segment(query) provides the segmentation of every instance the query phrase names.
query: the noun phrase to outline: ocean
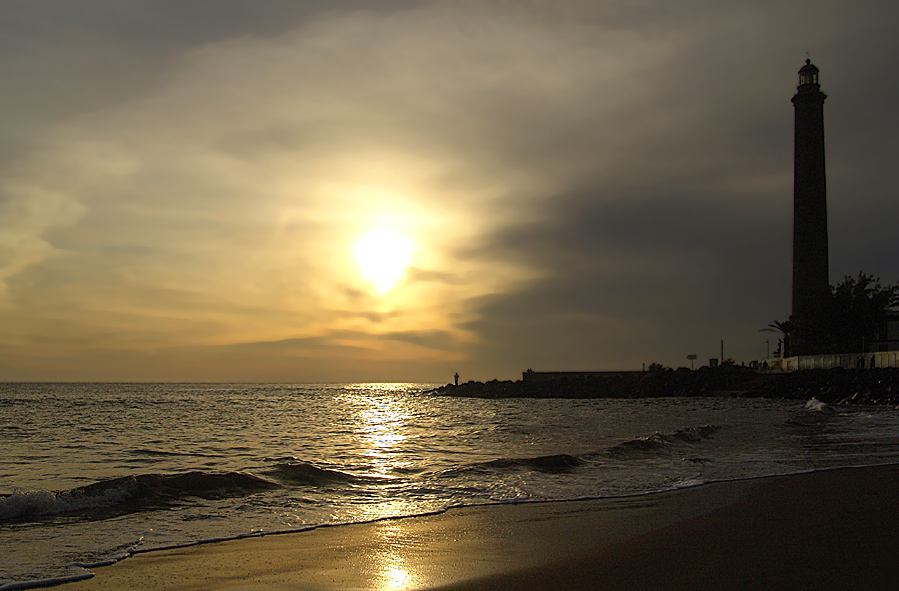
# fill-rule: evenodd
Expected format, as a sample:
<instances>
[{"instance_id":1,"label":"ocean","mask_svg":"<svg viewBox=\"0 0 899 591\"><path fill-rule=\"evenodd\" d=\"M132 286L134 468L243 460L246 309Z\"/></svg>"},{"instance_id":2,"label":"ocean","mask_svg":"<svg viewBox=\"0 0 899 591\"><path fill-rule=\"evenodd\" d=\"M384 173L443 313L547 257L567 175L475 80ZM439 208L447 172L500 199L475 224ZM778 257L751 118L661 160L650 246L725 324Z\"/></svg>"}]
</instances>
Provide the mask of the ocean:
<instances>
[{"instance_id":1,"label":"ocean","mask_svg":"<svg viewBox=\"0 0 899 591\"><path fill-rule=\"evenodd\" d=\"M88 577L90 567L158 548L442 511L455 506L596 498L645 494L725 480L899 462L899 412L891 407L831 406L804 402L746 398L568 399L481 399L438 396L428 392L437 384L54 384L0 384L0 590L31 586L42 580Z\"/></svg>"}]
</instances>

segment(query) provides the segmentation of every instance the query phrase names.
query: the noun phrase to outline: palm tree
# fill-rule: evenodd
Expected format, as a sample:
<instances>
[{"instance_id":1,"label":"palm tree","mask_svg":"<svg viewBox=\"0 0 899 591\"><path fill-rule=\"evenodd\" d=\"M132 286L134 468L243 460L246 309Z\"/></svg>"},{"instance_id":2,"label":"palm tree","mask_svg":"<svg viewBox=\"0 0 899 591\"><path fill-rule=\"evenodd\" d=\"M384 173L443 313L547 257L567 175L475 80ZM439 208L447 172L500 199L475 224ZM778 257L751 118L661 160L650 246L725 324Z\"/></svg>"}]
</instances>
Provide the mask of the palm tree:
<instances>
[{"instance_id":1,"label":"palm tree","mask_svg":"<svg viewBox=\"0 0 899 591\"><path fill-rule=\"evenodd\" d=\"M765 328L760 330L760 332L766 331L769 332L777 332L781 334L779 341L782 345L781 357L785 358L790 356L789 346L790 340L790 334L795 327L790 319L782 322L776 320Z\"/></svg>"}]
</instances>

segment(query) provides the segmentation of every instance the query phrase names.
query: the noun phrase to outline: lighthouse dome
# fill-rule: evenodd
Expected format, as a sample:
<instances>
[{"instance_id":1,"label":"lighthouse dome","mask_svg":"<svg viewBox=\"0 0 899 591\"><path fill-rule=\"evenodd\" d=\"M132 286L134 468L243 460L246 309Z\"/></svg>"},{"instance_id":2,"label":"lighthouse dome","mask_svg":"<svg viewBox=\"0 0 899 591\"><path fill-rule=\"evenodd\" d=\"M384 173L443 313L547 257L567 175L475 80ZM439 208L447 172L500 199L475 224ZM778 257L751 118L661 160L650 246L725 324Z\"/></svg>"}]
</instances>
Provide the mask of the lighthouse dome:
<instances>
[{"instance_id":1,"label":"lighthouse dome","mask_svg":"<svg viewBox=\"0 0 899 591\"><path fill-rule=\"evenodd\" d=\"M806 63L799 71L799 86L800 88L807 85L819 86L818 76L819 72L818 68L810 62L810 59L806 59Z\"/></svg>"}]
</instances>

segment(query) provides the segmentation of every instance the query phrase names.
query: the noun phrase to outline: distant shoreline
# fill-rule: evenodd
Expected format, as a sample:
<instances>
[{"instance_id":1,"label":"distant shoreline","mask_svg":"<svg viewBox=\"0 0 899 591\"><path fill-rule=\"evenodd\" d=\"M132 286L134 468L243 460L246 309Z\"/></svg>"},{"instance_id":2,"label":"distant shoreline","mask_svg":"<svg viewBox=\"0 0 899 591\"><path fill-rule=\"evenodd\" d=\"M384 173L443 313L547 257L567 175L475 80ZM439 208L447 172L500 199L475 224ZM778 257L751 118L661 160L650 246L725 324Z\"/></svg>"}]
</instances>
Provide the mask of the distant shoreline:
<instances>
[{"instance_id":1,"label":"distant shoreline","mask_svg":"<svg viewBox=\"0 0 899 591\"><path fill-rule=\"evenodd\" d=\"M484 398L636 398L725 396L730 397L757 397L805 400L813 398L832 404L870 404L899 405L899 368L806 370L780 374L761 374L749 368L740 366L723 366L716 368L685 369L662 369L644 372L562 374L556 379L545 376L538 380L468 382L457 385L448 384L431 391L437 395Z\"/></svg>"}]
</instances>

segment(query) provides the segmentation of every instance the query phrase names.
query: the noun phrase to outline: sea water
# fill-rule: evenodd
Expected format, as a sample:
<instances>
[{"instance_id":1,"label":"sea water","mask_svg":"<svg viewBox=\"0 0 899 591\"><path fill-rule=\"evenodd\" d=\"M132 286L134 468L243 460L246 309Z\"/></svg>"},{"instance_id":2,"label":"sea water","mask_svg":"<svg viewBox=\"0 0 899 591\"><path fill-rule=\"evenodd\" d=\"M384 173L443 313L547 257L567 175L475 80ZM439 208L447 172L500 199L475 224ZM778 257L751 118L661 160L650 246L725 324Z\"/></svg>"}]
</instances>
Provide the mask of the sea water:
<instances>
[{"instance_id":1,"label":"sea water","mask_svg":"<svg viewBox=\"0 0 899 591\"><path fill-rule=\"evenodd\" d=\"M139 552L182 544L443 511L454 506L606 497L649 493L716 481L899 461L899 411L885 407L832 407L795 401L725 398L607 399L482 399L436 396L429 384L0 384L0 589L48 579L84 576L88 567Z\"/></svg>"}]
</instances>

